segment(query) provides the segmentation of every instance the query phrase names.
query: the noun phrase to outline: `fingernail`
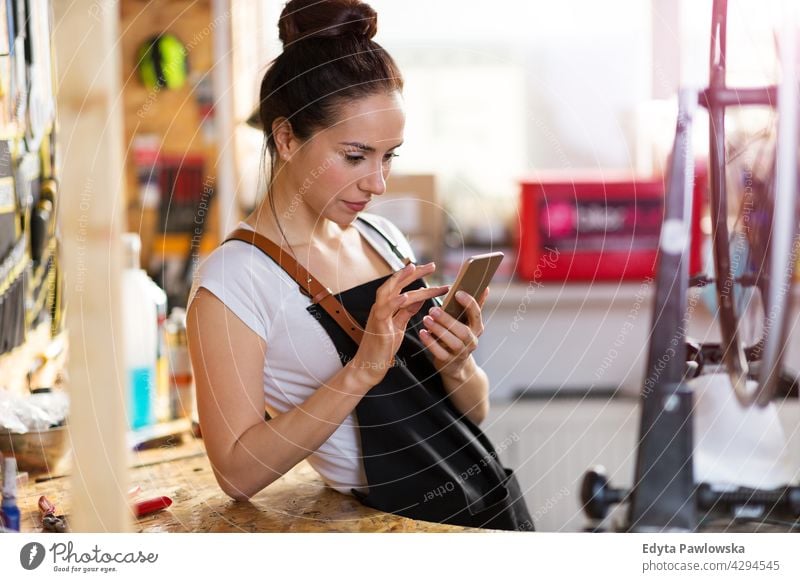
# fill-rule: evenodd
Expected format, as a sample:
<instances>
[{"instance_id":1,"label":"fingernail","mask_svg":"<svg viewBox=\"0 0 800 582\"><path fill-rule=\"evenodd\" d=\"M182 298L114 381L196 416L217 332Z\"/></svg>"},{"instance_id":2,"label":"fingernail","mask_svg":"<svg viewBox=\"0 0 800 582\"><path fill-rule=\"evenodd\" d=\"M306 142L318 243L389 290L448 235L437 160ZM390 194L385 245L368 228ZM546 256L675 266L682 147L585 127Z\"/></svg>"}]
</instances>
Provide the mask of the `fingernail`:
<instances>
[{"instance_id":1,"label":"fingernail","mask_svg":"<svg viewBox=\"0 0 800 582\"><path fill-rule=\"evenodd\" d=\"M463 300L467 298L467 293L461 290L460 290L456 292L456 297Z\"/></svg>"},{"instance_id":2,"label":"fingernail","mask_svg":"<svg viewBox=\"0 0 800 582\"><path fill-rule=\"evenodd\" d=\"M442 312L442 310L438 307L433 307L432 309L431 307L430 313L435 316L439 316Z\"/></svg>"}]
</instances>

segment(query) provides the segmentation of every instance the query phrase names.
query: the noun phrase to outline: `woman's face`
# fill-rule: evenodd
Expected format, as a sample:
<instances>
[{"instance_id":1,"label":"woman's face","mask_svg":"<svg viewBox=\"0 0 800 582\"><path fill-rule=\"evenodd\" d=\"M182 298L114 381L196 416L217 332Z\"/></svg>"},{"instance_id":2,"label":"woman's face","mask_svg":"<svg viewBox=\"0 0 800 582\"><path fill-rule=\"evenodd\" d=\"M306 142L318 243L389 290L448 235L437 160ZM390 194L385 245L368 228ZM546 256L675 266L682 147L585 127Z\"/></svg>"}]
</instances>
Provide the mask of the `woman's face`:
<instances>
[{"instance_id":1,"label":"woman's face","mask_svg":"<svg viewBox=\"0 0 800 582\"><path fill-rule=\"evenodd\" d=\"M296 143L290 147L289 160L283 170L287 172L293 189L312 213L343 226L350 224L372 198L385 192L387 178L396 149L402 144L405 119L401 94L394 92L376 94L359 99L342 107L337 121L330 127L319 131L303 143Z\"/></svg>"}]
</instances>

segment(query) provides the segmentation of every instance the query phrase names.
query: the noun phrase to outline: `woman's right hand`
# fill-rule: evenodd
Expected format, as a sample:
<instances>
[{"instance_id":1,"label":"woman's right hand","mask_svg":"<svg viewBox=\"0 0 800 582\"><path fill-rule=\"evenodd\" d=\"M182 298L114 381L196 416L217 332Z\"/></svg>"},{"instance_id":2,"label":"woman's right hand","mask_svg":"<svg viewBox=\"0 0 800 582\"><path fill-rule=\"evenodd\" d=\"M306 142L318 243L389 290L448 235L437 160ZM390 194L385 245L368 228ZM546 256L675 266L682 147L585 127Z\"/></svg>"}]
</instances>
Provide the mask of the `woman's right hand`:
<instances>
[{"instance_id":1,"label":"woman's right hand","mask_svg":"<svg viewBox=\"0 0 800 582\"><path fill-rule=\"evenodd\" d=\"M356 375L371 387L379 383L394 363L394 357L402 342L407 324L411 317L418 312L426 300L447 293L449 286L427 287L401 293L403 289L416 279L429 275L435 271L435 264L432 262L418 267L412 263L395 273L377 289L375 302L371 309L360 346L350 365Z\"/></svg>"}]
</instances>

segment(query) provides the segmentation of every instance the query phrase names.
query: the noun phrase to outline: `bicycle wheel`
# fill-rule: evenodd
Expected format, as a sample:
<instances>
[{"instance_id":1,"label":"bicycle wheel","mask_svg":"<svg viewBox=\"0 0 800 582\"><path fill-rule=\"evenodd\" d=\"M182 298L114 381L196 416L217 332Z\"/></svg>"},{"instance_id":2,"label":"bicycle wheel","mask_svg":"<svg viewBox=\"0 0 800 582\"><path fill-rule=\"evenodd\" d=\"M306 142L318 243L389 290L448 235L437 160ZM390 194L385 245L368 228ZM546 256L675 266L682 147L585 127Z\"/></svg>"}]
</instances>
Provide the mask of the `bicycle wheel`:
<instances>
[{"instance_id":1,"label":"bicycle wheel","mask_svg":"<svg viewBox=\"0 0 800 582\"><path fill-rule=\"evenodd\" d=\"M782 79L777 93L778 127L774 174L768 182L775 187L771 197L767 256L768 270L758 283L765 305L765 320L758 381L754 390L748 390L747 383L749 364L739 330L739 317L734 299L734 277L731 266L726 182L725 107L736 104L738 93L725 86L727 0L715 0L713 9L710 60L710 82L708 92L711 214L712 222L712 245L716 276L716 290L720 321L721 346L723 350L723 362L738 400L744 405L764 406L771 400L776 388L787 338L787 321L794 262L794 241L796 233L796 205L798 126L797 79L794 60L795 32L791 26L792 18L787 18L781 46ZM757 104L745 99L738 104ZM741 92L753 94L753 89ZM770 95L769 90L764 90L763 95ZM775 105L769 99L765 104Z\"/></svg>"}]
</instances>

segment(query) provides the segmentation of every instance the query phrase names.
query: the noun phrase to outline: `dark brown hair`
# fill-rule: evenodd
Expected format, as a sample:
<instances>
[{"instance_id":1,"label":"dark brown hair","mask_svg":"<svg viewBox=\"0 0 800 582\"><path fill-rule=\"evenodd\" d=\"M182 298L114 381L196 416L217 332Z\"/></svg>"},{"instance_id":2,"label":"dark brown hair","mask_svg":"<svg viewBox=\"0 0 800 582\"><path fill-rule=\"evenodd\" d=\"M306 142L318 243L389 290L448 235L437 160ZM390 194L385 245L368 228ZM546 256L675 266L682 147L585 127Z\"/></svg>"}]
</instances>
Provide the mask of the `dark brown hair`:
<instances>
[{"instance_id":1,"label":"dark brown hair","mask_svg":"<svg viewBox=\"0 0 800 582\"><path fill-rule=\"evenodd\" d=\"M285 5L279 20L279 35L285 49L270 65L261 83L259 117L265 136L264 159L268 149L273 167L277 152L272 130L273 121L282 117L287 119L295 135L302 140L310 138L316 131L332 126L338 119L341 107L344 103L383 92L402 91L403 83L401 73L391 56L377 43L371 40L377 32L377 14L369 5L358 0L291 0ZM275 210L269 186L268 194L274 215Z\"/></svg>"}]
</instances>

